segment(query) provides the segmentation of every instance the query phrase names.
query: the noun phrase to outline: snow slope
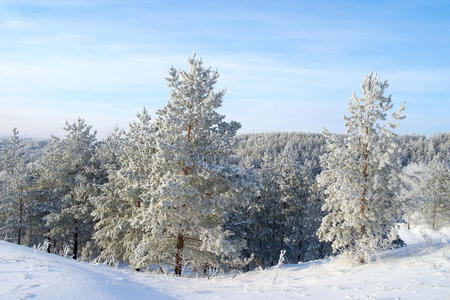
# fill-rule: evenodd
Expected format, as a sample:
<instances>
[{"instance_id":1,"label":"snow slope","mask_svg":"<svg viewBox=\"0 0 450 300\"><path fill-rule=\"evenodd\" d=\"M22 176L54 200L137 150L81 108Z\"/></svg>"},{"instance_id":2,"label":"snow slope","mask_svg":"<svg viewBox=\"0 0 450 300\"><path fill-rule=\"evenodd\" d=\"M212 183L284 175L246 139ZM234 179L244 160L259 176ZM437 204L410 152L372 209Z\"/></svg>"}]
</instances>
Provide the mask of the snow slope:
<instances>
[{"instance_id":1,"label":"snow slope","mask_svg":"<svg viewBox=\"0 0 450 300\"><path fill-rule=\"evenodd\" d=\"M241 274L210 278L180 278L158 274L137 272L130 270L77 262L69 259L0 241L0 299L168 299L297 299L301 298L324 299L450 299L450 227L437 233L418 228L408 231L403 228L400 235L409 245L404 248L385 251L374 257L374 262L364 265L348 266L339 258L283 266L279 269L262 270Z\"/></svg>"}]
</instances>

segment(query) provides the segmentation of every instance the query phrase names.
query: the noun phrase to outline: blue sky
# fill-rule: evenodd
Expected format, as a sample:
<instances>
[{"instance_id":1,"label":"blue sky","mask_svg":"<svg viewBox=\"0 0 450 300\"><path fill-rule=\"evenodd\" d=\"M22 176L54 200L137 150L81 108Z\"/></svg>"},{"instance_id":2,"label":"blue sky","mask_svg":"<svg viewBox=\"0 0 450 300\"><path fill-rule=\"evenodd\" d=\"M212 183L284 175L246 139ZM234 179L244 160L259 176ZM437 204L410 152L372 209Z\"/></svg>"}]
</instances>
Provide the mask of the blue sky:
<instances>
[{"instance_id":1,"label":"blue sky","mask_svg":"<svg viewBox=\"0 0 450 300\"><path fill-rule=\"evenodd\" d=\"M80 115L97 129L100 138L106 136L116 124L124 128L135 119L135 112L146 106L152 114L166 103L169 91L164 79L169 66L186 67L186 60L194 51L208 64L218 69L221 75L217 87L228 89L221 112L227 115L227 120L237 120L243 124L241 132L299 131L320 132L324 127L334 132L344 132L343 117L347 101L354 89L359 94L359 86L364 76L373 69L390 83L389 91L396 106L405 100L407 104L406 116L398 132L428 134L450 131L450 1L170 1L34 0L0 0L0 135L7 135L16 126L26 137L47 137L51 134L60 135L65 120L73 121Z\"/></svg>"}]
</instances>

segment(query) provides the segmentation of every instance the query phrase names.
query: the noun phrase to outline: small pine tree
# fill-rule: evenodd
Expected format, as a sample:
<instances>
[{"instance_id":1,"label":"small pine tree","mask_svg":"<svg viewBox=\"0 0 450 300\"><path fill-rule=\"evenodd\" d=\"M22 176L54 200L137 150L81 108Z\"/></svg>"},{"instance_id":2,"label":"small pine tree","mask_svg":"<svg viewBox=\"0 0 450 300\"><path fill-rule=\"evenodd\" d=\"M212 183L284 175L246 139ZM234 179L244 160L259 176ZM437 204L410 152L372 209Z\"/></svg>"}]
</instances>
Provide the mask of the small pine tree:
<instances>
[{"instance_id":1,"label":"small pine tree","mask_svg":"<svg viewBox=\"0 0 450 300\"><path fill-rule=\"evenodd\" d=\"M396 199L400 186L397 173L401 165L397 155L398 149L394 139L394 134L388 129L397 127L398 125L386 122L386 115L392 109L391 97L385 97L384 92L388 86L387 82L381 82L377 74L370 73L364 80L361 86L363 93L362 97L357 97L354 92L348 104L349 115L344 117L347 133L346 137L334 136L325 131L328 152L321 157L322 172L317 179L320 186L325 189L326 198L323 208L328 213L323 219L318 232L320 240L332 242L333 252L346 252L361 262L366 262L371 252L379 248L390 244L396 237L394 226L400 219L402 214L400 204ZM397 113L392 114L393 120L405 118L400 114L404 108L403 104Z\"/></svg>"},{"instance_id":2,"label":"small pine tree","mask_svg":"<svg viewBox=\"0 0 450 300\"><path fill-rule=\"evenodd\" d=\"M430 162L431 176L423 189L424 194L427 199L423 205L422 210L427 221L431 226L434 229L438 228L444 225L448 225L450 222L450 167L448 158L444 158L438 155Z\"/></svg>"},{"instance_id":3,"label":"small pine tree","mask_svg":"<svg viewBox=\"0 0 450 300\"><path fill-rule=\"evenodd\" d=\"M416 221L414 217L418 212L422 211L424 205L426 201L424 194L424 190L431 177L431 171L426 163L410 163L402 169L401 179L402 181L402 189L399 198L402 202L403 209L405 213L405 220L406 220L408 229L410 229L413 221Z\"/></svg>"}]
</instances>

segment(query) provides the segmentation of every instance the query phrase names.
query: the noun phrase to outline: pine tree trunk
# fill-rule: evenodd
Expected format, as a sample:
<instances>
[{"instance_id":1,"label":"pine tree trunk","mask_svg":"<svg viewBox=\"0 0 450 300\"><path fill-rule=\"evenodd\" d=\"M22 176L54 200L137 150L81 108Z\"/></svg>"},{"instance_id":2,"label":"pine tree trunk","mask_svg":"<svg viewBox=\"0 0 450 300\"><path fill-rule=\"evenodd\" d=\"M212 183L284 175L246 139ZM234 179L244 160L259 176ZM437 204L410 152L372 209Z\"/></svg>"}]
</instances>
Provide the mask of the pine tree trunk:
<instances>
[{"instance_id":1,"label":"pine tree trunk","mask_svg":"<svg viewBox=\"0 0 450 300\"><path fill-rule=\"evenodd\" d=\"M187 131L187 140L190 141L191 141L191 133L192 125L189 121Z\"/></svg>"},{"instance_id":2,"label":"pine tree trunk","mask_svg":"<svg viewBox=\"0 0 450 300\"><path fill-rule=\"evenodd\" d=\"M366 183L368 179L368 175L367 170L368 166L367 162L368 156L367 144L365 144L363 150L363 158L364 160L362 174L364 178L364 182ZM361 188L363 189L362 193L361 202L361 213L363 217L365 217L366 199L367 189L365 185ZM365 234L365 229L363 224L361 227L361 234Z\"/></svg>"},{"instance_id":3,"label":"pine tree trunk","mask_svg":"<svg viewBox=\"0 0 450 300\"><path fill-rule=\"evenodd\" d=\"M264 258L262 257L260 257L259 260L260 260L260 264L263 264L265 267L266 262ZM262 240L263 239L259 238L259 249L262 249Z\"/></svg>"},{"instance_id":4,"label":"pine tree trunk","mask_svg":"<svg viewBox=\"0 0 450 300\"><path fill-rule=\"evenodd\" d=\"M364 183L367 183L368 179L368 174L367 170L368 168L368 164L367 162L369 153L368 152L368 145L367 143L363 145L362 152L364 162L363 163L362 174L364 179ZM362 216L365 217L365 212L367 201L366 197L367 191L367 187L364 185L362 188L362 196L360 202L361 200L361 208L360 208ZM366 225L362 224L360 230L362 236L365 234L366 230L365 226ZM360 257L359 259L360 263L364 263L365 262L364 257ZM366 136L370 135L369 134L369 131L368 127L366 127L365 132Z\"/></svg>"},{"instance_id":5,"label":"pine tree trunk","mask_svg":"<svg viewBox=\"0 0 450 300\"><path fill-rule=\"evenodd\" d=\"M175 257L175 275L181 276L182 268L182 252L184 245L184 237L182 233L183 232L179 232L177 238L177 249Z\"/></svg>"},{"instance_id":6,"label":"pine tree trunk","mask_svg":"<svg viewBox=\"0 0 450 300\"><path fill-rule=\"evenodd\" d=\"M48 238L48 243L46 251L47 249L47 253L50 253L51 251L51 240L52 239Z\"/></svg>"},{"instance_id":7,"label":"pine tree trunk","mask_svg":"<svg viewBox=\"0 0 450 300\"><path fill-rule=\"evenodd\" d=\"M77 220L74 220L75 224L76 224L75 228L74 237L74 243L73 241L74 246L73 250L73 254L72 258L76 260L78 256L78 231Z\"/></svg>"},{"instance_id":8,"label":"pine tree trunk","mask_svg":"<svg viewBox=\"0 0 450 300\"><path fill-rule=\"evenodd\" d=\"M28 225L29 227L29 243L31 243L32 239L33 232L32 231L33 227L32 224L33 226L31 219L30 220L30 221Z\"/></svg>"},{"instance_id":9,"label":"pine tree trunk","mask_svg":"<svg viewBox=\"0 0 450 300\"><path fill-rule=\"evenodd\" d=\"M436 219L437 203L437 198L435 198L433 208L432 224L432 229L435 229L436 227Z\"/></svg>"},{"instance_id":10,"label":"pine tree trunk","mask_svg":"<svg viewBox=\"0 0 450 300\"><path fill-rule=\"evenodd\" d=\"M22 227L23 219L23 193L22 188L20 188L19 201L19 221L18 234L18 238L17 242L20 246L21 242Z\"/></svg>"},{"instance_id":11,"label":"pine tree trunk","mask_svg":"<svg viewBox=\"0 0 450 300\"><path fill-rule=\"evenodd\" d=\"M409 213L408 216L407 229L410 230L411 216Z\"/></svg>"}]
</instances>

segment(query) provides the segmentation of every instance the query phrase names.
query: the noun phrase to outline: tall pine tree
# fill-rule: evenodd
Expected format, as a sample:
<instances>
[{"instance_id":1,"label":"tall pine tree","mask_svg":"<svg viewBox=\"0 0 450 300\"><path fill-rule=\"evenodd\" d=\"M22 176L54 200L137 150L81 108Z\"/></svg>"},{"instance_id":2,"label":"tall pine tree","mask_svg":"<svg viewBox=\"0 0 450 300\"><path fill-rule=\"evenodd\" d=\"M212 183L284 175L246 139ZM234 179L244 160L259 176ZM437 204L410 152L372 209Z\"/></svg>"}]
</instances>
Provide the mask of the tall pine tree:
<instances>
[{"instance_id":1,"label":"tall pine tree","mask_svg":"<svg viewBox=\"0 0 450 300\"><path fill-rule=\"evenodd\" d=\"M92 130L92 126L87 125L84 120L80 119L71 124L67 122L64 128L68 134L61 140L54 138L45 150L39 163L40 183L42 187L46 191L50 208L49 213L46 217L46 225L49 229L48 237L69 246L72 251L72 258L77 259L83 246L90 240L93 232L93 222L91 214L93 207L89 199L96 190L95 185L98 178L97 170L98 166L94 159L94 145L96 138L96 133Z\"/></svg>"},{"instance_id":2,"label":"tall pine tree","mask_svg":"<svg viewBox=\"0 0 450 300\"><path fill-rule=\"evenodd\" d=\"M12 134L1 152L1 157L2 171L0 174L1 193L0 204L1 215L0 216L0 230L1 234L14 240L17 244L21 244L26 222L29 203L27 196L28 183L29 181L28 170L25 158L24 145L20 139L18 130L14 127Z\"/></svg>"},{"instance_id":3,"label":"tall pine tree","mask_svg":"<svg viewBox=\"0 0 450 300\"><path fill-rule=\"evenodd\" d=\"M224 225L227 221L229 212L237 202L247 201L243 192L246 187L246 182L240 168L233 163L233 139L240 126L237 122L224 122L224 116L215 111L222 105L224 90L215 93L214 89L219 73L208 68L204 68L201 60L194 56L188 60L190 71L178 70L172 67L169 72L168 85L172 89L168 104L158 112L156 137L157 151L153 165L153 182L155 189L144 197L146 207L142 218L145 222L145 236L138 250L142 258L156 263L174 264L176 274L181 275L183 265L190 264L205 270L210 266L218 266L238 258L245 244L241 239L233 239L234 233L229 229L225 230Z\"/></svg>"},{"instance_id":4,"label":"tall pine tree","mask_svg":"<svg viewBox=\"0 0 450 300\"><path fill-rule=\"evenodd\" d=\"M386 116L392 107L391 96L385 97L384 92L388 86L387 82L381 82L377 74L370 73L364 80L361 86L362 90L362 97L357 97L354 92L348 103L348 116L344 116L347 135L343 137L335 136L325 132L328 152L322 156L321 161L323 171L318 177L318 182L325 190L326 199L323 208L328 214L323 218L321 226L318 231L318 235L321 240L332 242L333 251L338 252L346 251L355 259L365 263L372 251L390 244L396 236L393 230L395 223L399 221L402 215L400 205L396 198L400 188L397 173L401 165L397 155L398 149L394 139L394 135L389 128L394 128L399 125L386 122ZM403 104L397 113L392 113L392 119L402 119L401 111L405 108Z\"/></svg>"}]
</instances>

